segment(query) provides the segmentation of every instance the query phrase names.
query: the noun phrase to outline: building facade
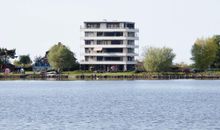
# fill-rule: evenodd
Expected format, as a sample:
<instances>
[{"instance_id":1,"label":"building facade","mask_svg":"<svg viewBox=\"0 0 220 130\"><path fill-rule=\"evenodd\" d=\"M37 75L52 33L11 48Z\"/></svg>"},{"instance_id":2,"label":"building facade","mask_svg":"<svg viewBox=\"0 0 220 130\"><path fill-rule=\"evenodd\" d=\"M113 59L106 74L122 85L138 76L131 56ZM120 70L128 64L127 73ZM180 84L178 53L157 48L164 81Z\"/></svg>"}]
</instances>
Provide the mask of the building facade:
<instances>
[{"instance_id":1,"label":"building facade","mask_svg":"<svg viewBox=\"0 0 220 130\"><path fill-rule=\"evenodd\" d=\"M138 55L135 50L137 50L139 46L137 45L135 41L139 39L137 35L138 31L139 30L135 28L135 23L133 22L111 21L112 22L107 21L103 21L101 22L84 22L83 28L82 26L81 28L81 32L83 36L82 39L81 52L82 60L80 61L81 67L81 69L87 70L106 71L123 71L134 70L135 68L135 64L137 63L135 59L135 56L139 56Z\"/></svg>"}]
</instances>

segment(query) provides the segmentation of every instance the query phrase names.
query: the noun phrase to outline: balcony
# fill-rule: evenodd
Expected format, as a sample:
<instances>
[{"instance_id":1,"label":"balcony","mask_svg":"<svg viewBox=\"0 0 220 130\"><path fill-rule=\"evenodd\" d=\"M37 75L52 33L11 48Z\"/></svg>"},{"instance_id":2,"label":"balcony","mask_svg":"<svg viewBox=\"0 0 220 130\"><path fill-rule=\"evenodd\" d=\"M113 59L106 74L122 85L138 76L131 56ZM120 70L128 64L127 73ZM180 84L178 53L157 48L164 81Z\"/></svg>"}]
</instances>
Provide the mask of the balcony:
<instances>
[{"instance_id":1,"label":"balcony","mask_svg":"<svg viewBox=\"0 0 220 130\"><path fill-rule=\"evenodd\" d=\"M115 31L126 32L139 32L139 29L134 29L124 28L120 27L122 28L103 28L105 27L97 28L85 28L81 27L81 31L88 32L111 32Z\"/></svg>"},{"instance_id":2,"label":"balcony","mask_svg":"<svg viewBox=\"0 0 220 130\"><path fill-rule=\"evenodd\" d=\"M133 37L119 36L111 36L105 37L107 36L98 37L94 36L90 36L88 37L81 37L85 40L139 40L139 38L137 36Z\"/></svg>"},{"instance_id":3,"label":"balcony","mask_svg":"<svg viewBox=\"0 0 220 130\"><path fill-rule=\"evenodd\" d=\"M82 45L82 47L87 48L137 48L140 46L138 45L123 45L125 44L119 45L110 45L112 44L106 45L97 45L91 44L93 45Z\"/></svg>"},{"instance_id":4,"label":"balcony","mask_svg":"<svg viewBox=\"0 0 220 130\"><path fill-rule=\"evenodd\" d=\"M137 64L137 62L135 61L94 61L96 60L92 61L86 61L82 60L81 62L80 60L80 64L92 64L90 65L95 64L111 64L112 66L112 64L116 65L123 64Z\"/></svg>"},{"instance_id":5,"label":"balcony","mask_svg":"<svg viewBox=\"0 0 220 130\"><path fill-rule=\"evenodd\" d=\"M112 56L110 57L115 56L138 56L138 54L136 53L99 53L93 52L91 53L84 53L81 55L88 56Z\"/></svg>"}]
</instances>

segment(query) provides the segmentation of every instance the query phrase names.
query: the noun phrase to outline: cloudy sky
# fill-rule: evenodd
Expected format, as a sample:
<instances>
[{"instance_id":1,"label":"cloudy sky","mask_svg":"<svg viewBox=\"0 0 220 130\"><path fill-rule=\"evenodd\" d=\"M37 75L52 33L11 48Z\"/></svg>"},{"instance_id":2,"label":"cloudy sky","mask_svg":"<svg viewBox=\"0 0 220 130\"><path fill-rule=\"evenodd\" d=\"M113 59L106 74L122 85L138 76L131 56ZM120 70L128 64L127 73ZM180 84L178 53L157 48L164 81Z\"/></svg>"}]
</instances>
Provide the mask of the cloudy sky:
<instances>
[{"instance_id":1,"label":"cloudy sky","mask_svg":"<svg viewBox=\"0 0 220 130\"><path fill-rule=\"evenodd\" d=\"M165 46L173 48L173 49L177 56L176 57L175 62L182 62L191 63L190 59L191 55L191 47L196 39L200 37L208 37L216 34L220 34L220 0L0 0L0 47L4 47L9 49L16 48L17 55L30 54L33 59L36 56L42 55L53 45L59 42L61 42L68 46L76 55L79 59L80 51L79 52L80 44L80 25L82 25L83 21L99 21L105 19L112 21L112 20L133 21L139 29L139 34L140 40L137 42L140 46L139 52L141 56L143 46L153 46L160 47Z\"/></svg>"}]
</instances>

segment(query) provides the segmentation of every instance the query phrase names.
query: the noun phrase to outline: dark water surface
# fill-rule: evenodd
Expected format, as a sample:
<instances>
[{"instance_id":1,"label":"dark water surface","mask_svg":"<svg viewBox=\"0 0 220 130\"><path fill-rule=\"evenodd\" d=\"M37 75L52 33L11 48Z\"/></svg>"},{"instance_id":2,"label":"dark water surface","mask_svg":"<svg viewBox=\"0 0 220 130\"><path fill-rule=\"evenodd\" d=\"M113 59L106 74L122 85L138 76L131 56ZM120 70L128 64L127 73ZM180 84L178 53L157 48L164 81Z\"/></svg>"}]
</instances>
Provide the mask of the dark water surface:
<instances>
[{"instance_id":1,"label":"dark water surface","mask_svg":"<svg viewBox=\"0 0 220 130\"><path fill-rule=\"evenodd\" d=\"M220 81L216 80L164 80L160 81L157 80L153 81L0 81L0 130L101 130L173 130L220 130Z\"/></svg>"}]
</instances>

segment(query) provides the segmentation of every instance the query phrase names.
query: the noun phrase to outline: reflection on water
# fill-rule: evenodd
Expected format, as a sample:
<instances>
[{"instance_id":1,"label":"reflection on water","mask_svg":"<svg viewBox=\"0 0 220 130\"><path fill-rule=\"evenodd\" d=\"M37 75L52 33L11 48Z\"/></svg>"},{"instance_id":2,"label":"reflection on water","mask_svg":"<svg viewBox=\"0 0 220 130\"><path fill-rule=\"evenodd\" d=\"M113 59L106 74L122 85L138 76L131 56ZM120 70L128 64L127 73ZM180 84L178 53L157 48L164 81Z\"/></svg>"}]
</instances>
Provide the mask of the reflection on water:
<instances>
[{"instance_id":1,"label":"reflection on water","mask_svg":"<svg viewBox=\"0 0 220 130\"><path fill-rule=\"evenodd\" d=\"M164 81L0 81L0 130L49 130L91 130L108 129L113 130L117 129L130 130L140 130L145 129L166 130L183 130L196 129L201 130L220 129L220 81L207 81L185 80L174 80Z\"/></svg>"}]
</instances>

